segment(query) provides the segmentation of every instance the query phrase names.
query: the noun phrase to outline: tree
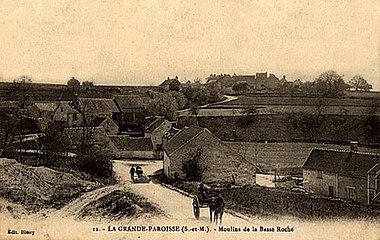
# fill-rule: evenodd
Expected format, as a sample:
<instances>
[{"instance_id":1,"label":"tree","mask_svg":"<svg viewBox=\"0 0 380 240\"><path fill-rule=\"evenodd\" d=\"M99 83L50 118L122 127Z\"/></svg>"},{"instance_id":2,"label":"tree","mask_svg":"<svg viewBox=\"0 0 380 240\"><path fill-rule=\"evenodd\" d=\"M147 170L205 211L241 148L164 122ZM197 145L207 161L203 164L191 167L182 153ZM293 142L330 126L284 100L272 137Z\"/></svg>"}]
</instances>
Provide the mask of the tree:
<instances>
[{"instance_id":1,"label":"tree","mask_svg":"<svg viewBox=\"0 0 380 240\"><path fill-rule=\"evenodd\" d=\"M94 87L94 85L92 81L83 81L82 84L83 89L87 91L88 90L89 90Z\"/></svg>"},{"instance_id":2,"label":"tree","mask_svg":"<svg viewBox=\"0 0 380 240\"><path fill-rule=\"evenodd\" d=\"M12 90L11 90L13 95L14 94L19 102L21 108L26 108L30 103L30 96L32 80L29 76L25 75L23 75L13 80L12 87L11 85Z\"/></svg>"},{"instance_id":3,"label":"tree","mask_svg":"<svg viewBox=\"0 0 380 240\"><path fill-rule=\"evenodd\" d=\"M185 105L186 107L187 101L187 100L182 92L179 92L173 91L169 93L172 95L170 96L174 97L177 103L178 109L184 109Z\"/></svg>"},{"instance_id":4,"label":"tree","mask_svg":"<svg viewBox=\"0 0 380 240\"><path fill-rule=\"evenodd\" d=\"M56 122L51 122L45 130L45 134L41 139L40 137L40 142L42 146L44 161L45 159L44 166L52 166L60 159L68 154L70 144L67 138L62 133L60 130L65 126Z\"/></svg>"},{"instance_id":5,"label":"tree","mask_svg":"<svg viewBox=\"0 0 380 240\"><path fill-rule=\"evenodd\" d=\"M360 75L355 75L349 82L348 84L357 91L370 91L368 90L372 89L372 85L369 84L366 79L365 79Z\"/></svg>"},{"instance_id":6,"label":"tree","mask_svg":"<svg viewBox=\"0 0 380 240\"><path fill-rule=\"evenodd\" d=\"M190 159L183 162L182 167L182 171L184 172L186 179L193 181L199 181L203 180L203 175L207 168L203 165L201 161L202 155L202 149L198 148L195 153Z\"/></svg>"},{"instance_id":7,"label":"tree","mask_svg":"<svg viewBox=\"0 0 380 240\"><path fill-rule=\"evenodd\" d=\"M319 95L327 97L340 97L344 95L344 91L350 87L344 82L343 77L338 74L334 71L330 70L332 71L327 71L323 73L315 80L315 84L316 92Z\"/></svg>"},{"instance_id":8,"label":"tree","mask_svg":"<svg viewBox=\"0 0 380 240\"><path fill-rule=\"evenodd\" d=\"M17 140L18 130L18 124L20 124L20 120L17 117L6 114L0 112L0 157L8 157L15 152L16 149L15 142Z\"/></svg>"},{"instance_id":9,"label":"tree","mask_svg":"<svg viewBox=\"0 0 380 240\"><path fill-rule=\"evenodd\" d=\"M30 77L26 75L24 75L20 76L20 77L13 80L13 83L20 84L31 84L32 82L32 81L31 77Z\"/></svg>"},{"instance_id":10,"label":"tree","mask_svg":"<svg viewBox=\"0 0 380 240\"><path fill-rule=\"evenodd\" d=\"M78 91L80 88L80 81L73 77L67 82L67 87L71 90Z\"/></svg>"},{"instance_id":11,"label":"tree","mask_svg":"<svg viewBox=\"0 0 380 240\"><path fill-rule=\"evenodd\" d=\"M180 91L181 87L181 82L178 81L178 77L176 76L175 80L171 81L169 84L169 91Z\"/></svg>"},{"instance_id":12,"label":"tree","mask_svg":"<svg viewBox=\"0 0 380 240\"><path fill-rule=\"evenodd\" d=\"M240 83L235 83L232 88L232 90L239 92L247 92L249 90L248 85L246 82L238 82Z\"/></svg>"},{"instance_id":13,"label":"tree","mask_svg":"<svg viewBox=\"0 0 380 240\"><path fill-rule=\"evenodd\" d=\"M162 94L159 94L153 99L149 102L147 109L148 113L154 116L164 116L166 119L171 120L175 120L176 118L176 113L178 109L178 107L176 99L170 94L160 93Z\"/></svg>"},{"instance_id":14,"label":"tree","mask_svg":"<svg viewBox=\"0 0 380 240\"><path fill-rule=\"evenodd\" d=\"M317 126L318 125L320 125L320 120L322 116L327 108L328 104L325 99L318 99L315 106L315 110L316 114L315 113L316 118L315 118Z\"/></svg>"},{"instance_id":15,"label":"tree","mask_svg":"<svg viewBox=\"0 0 380 240\"><path fill-rule=\"evenodd\" d=\"M379 144L380 142L380 115L379 117L380 111L380 100L377 99L372 101L369 107L368 112L364 121L366 140L367 140L367 144Z\"/></svg>"}]
</instances>

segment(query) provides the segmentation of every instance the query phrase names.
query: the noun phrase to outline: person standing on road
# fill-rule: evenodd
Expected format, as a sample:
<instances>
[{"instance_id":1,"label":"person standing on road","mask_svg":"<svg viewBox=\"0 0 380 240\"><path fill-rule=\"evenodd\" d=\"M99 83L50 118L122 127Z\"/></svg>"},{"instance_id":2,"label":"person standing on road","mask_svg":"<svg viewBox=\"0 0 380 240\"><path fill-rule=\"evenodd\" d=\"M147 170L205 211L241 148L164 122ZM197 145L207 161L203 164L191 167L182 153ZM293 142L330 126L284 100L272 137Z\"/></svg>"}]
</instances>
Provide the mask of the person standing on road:
<instances>
[{"instance_id":1,"label":"person standing on road","mask_svg":"<svg viewBox=\"0 0 380 240\"><path fill-rule=\"evenodd\" d=\"M129 172L131 176L131 180L134 180L135 168L133 164Z\"/></svg>"}]
</instances>

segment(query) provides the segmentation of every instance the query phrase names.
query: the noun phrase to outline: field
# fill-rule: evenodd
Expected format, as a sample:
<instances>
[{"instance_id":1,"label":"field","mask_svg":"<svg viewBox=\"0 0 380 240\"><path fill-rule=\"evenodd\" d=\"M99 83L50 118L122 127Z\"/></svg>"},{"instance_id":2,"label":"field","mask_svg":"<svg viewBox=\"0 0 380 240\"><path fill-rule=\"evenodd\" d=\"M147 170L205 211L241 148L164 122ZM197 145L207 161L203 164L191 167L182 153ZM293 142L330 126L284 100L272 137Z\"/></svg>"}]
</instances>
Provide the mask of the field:
<instances>
[{"instance_id":1,"label":"field","mask_svg":"<svg viewBox=\"0 0 380 240\"><path fill-rule=\"evenodd\" d=\"M256 142L297 142L346 144L352 140L359 141L359 144L366 145L380 146L380 116L356 116L334 115L324 115L320 116L303 114L273 114L268 115L221 117L183 117L178 119L178 126L181 127L191 125L196 125L207 128L214 134L221 139L225 141Z\"/></svg>"},{"instance_id":2,"label":"field","mask_svg":"<svg viewBox=\"0 0 380 240\"><path fill-rule=\"evenodd\" d=\"M249 161L257 164L259 168L265 171L272 171L276 169L282 169L291 168L299 171L310 152L314 148L324 148L348 150L351 148L347 145L324 144L316 143L265 143L243 142L224 142L229 146L243 156ZM366 152L380 152L380 149L378 149L359 147L359 151Z\"/></svg>"}]
</instances>

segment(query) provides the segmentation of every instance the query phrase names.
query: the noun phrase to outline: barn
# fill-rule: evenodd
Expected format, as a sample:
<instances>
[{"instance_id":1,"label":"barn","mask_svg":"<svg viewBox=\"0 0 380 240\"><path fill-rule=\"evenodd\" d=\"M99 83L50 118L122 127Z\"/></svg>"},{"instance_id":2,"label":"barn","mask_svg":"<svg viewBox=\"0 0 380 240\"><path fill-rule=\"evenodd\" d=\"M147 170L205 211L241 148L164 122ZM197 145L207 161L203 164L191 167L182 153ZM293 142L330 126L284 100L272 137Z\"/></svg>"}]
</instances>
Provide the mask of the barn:
<instances>
[{"instance_id":1,"label":"barn","mask_svg":"<svg viewBox=\"0 0 380 240\"><path fill-rule=\"evenodd\" d=\"M193 126L189 127L186 127L173 136L168 142L164 144L164 174L171 179L180 178L184 179L187 178L183 168L185 162L191 160L197 155L199 156L198 161L204 170L202 176L202 181L209 183L228 183L238 185L243 185L248 184L252 185L256 183L256 166L244 158L224 143L207 129Z\"/></svg>"}]
</instances>

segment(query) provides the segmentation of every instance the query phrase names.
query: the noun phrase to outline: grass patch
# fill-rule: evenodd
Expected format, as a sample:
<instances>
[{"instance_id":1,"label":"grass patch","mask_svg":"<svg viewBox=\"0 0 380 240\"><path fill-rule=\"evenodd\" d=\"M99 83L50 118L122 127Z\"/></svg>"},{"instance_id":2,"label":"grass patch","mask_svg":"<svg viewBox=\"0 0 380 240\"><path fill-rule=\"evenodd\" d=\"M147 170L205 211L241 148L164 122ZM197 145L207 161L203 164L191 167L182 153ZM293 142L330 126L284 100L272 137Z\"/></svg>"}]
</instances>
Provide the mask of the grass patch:
<instances>
[{"instance_id":1,"label":"grass patch","mask_svg":"<svg viewBox=\"0 0 380 240\"><path fill-rule=\"evenodd\" d=\"M221 192L226 204L226 208L248 215L254 215L263 217L268 216L291 216L303 219L319 220L336 219L378 219L380 216L380 208L376 207L366 206L353 202L335 199L330 198L314 194L309 194L278 189L274 189L256 186L246 186L242 187L224 188ZM162 173L152 176L152 178L174 186L190 194L195 195L197 190L198 182L181 181L173 182L167 179Z\"/></svg>"}]
</instances>

